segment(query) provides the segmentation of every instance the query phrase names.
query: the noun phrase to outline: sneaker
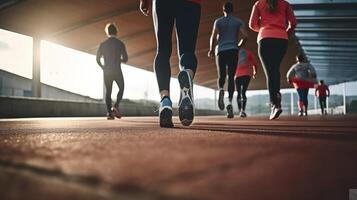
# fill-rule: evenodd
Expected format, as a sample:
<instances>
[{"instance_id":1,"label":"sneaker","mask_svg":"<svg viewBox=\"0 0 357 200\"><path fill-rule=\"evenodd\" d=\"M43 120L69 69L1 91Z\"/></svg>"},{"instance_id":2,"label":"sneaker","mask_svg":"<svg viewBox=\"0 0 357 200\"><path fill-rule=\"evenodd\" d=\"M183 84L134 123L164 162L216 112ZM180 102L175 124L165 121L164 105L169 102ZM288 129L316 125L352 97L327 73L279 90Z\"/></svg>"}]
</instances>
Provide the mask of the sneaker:
<instances>
[{"instance_id":1,"label":"sneaker","mask_svg":"<svg viewBox=\"0 0 357 200\"><path fill-rule=\"evenodd\" d=\"M222 89L220 89L219 92L218 105L219 109L223 111L225 106L224 101L224 95L225 91Z\"/></svg>"},{"instance_id":2,"label":"sneaker","mask_svg":"<svg viewBox=\"0 0 357 200\"><path fill-rule=\"evenodd\" d=\"M306 110L303 114L304 116L308 116L308 112Z\"/></svg>"},{"instance_id":3,"label":"sneaker","mask_svg":"<svg viewBox=\"0 0 357 200\"><path fill-rule=\"evenodd\" d=\"M227 110L227 118L234 118L233 108L231 104L228 104L226 108Z\"/></svg>"},{"instance_id":4,"label":"sneaker","mask_svg":"<svg viewBox=\"0 0 357 200\"><path fill-rule=\"evenodd\" d=\"M277 105L273 105L271 109L271 113L269 119L272 120L277 119L280 115L282 113L282 109L281 108L276 106Z\"/></svg>"},{"instance_id":5,"label":"sneaker","mask_svg":"<svg viewBox=\"0 0 357 200\"><path fill-rule=\"evenodd\" d=\"M115 116L113 112L109 112L111 113L107 113L107 114L106 117L107 115L107 120L114 120L115 118Z\"/></svg>"},{"instance_id":6,"label":"sneaker","mask_svg":"<svg viewBox=\"0 0 357 200\"><path fill-rule=\"evenodd\" d=\"M298 115L299 117L303 116L303 111L299 111Z\"/></svg>"},{"instance_id":7,"label":"sneaker","mask_svg":"<svg viewBox=\"0 0 357 200\"><path fill-rule=\"evenodd\" d=\"M180 85L181 91L179 103L179 118L183 126L188 126L193 122L194 116L194 111L193 94L192 81L188 71L184 70L183 70L179 73L178 78L178 80Z\"/></svg>"},{"instance_id":8,"label":"sneaker","mask_svg":"<svg viewBox=\"0 0 357 200\"><path fill-rule=\"evenodd\" d=\"M119 119L123 116L122 115L119 109L120 108L117 108L113 107L112 110L112 112L115 116L116 117Z\"/></svg>"},{"instance_id":9,"label":"sneaker","mask_svg":"<svg viewBox=\"0 0 357 200\"><path fill-rule=\"evenodd\" d=\"M160 123L160 127L168 128L172 128L173 127L172 118L172 103L169 97L165 97L161 100L160 104L159 113Z\"/></svg>"},{"instance_id":10,"label":"sneaker","mask_svg":"<svg viewBox=\"0 0 357 200\"><path fill-rule=\"evenodd\" d=\"M243 111L240 112L240 117L244 118L247 117L247 114Z\"/></svg>"}]
</instances>

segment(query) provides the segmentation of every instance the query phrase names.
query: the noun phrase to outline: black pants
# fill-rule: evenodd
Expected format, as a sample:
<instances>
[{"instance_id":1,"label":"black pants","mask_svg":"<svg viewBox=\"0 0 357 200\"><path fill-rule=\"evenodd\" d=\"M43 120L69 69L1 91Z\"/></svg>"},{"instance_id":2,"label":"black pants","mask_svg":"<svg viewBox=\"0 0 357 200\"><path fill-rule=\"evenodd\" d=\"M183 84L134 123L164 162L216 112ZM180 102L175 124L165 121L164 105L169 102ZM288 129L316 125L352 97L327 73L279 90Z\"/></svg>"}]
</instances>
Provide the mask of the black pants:
<instances>
[{"instance_id":1,"label":"black pants","mask_svg":"<svg viewBox=\"0 0 357 200\"><path fill-rule=\"evenodd\" d=\"M160 91L170 89L171 70L170 65L170 58L172 51L172 35L174 24L176 27L176 32L178 44L178 52L180 59L180 68L192 70L195 73L197 66L197 59L195 55L195 51L201 12L201 5L185 0L153 0L153 18L157 42L157 51L154 63L154 67Z\"/></svg>"},{"instance_id":2,"label":"black pants","mask_svg":"<svg viewBox=\"0 0 357 200\"><path fill-rule=\"evenodd\" d=\"M280 69L280 65L283 58L287 50L288 44L288 40L282 39L270 38L266 38L259 41L258 51L259 55L266 77L267 85L269 92L270 100L273 105L281 106L280 83L280 76L281 78Z\"/></svg>"},{"instance_id":3,"label":"black pants","mask_svg":"<svg viewBox=\"0 0 357 200\"><path fill-rule=\"evenodd\" d=\"M234 78L238 62L238 50L227 50L225 51L219 52L216 59L216 62L218 70L218 76L219 74L218 81L218 86L219 88L223 88L226 80L227 74L227 70L228 72L228 88L229 98L230 102L232 100L235 89L235 87Z\"/></svg>"},{"instance_id":4,"label":"black pants","mask_svg":"<svg viewBox=\"0 0 357 200\"><path fill-rule=\"evenodd\" d=\"M116 82L119 89L119 91L117 95L117 99L115 105L114 103L114 107L118 107L121 100L122 100L124 89L124 80L123 75L121 70L119 71L114 72L110 71L105 71L103 72L104 76L104 82L106 90L106 100L105 98L107 108L107 112L109 113L111 112L112 102L111 96L112 92L112 85L114 81Z\"/></svg>"},{"instance_id":5,"label":"black pants","mask_svg":"<svg viewBox=\"0 0 357 200\"><path fill-rule=\"evenodd\" d=\"M246 92L248 88L250 81L251 77L249 76L240 76L242 77L238 77L235 79L236 85L236 89L238 93L237 96L237 102L239 110L245 110L247 101Z\"/></svg>"},{"instance_id":6,"label":"black pants","mask_svg":"<svg viewBox=\"0 0 357 200\"><path fill-rule=\"evenodd\" d=\"M320 106L322 114L324 114L325 108L326 110L326 104L327 106L326 101L326 96L320 96L319 99Z\"/></svg>"},{"instance_id":7,"label":"black pants","mask_svg":"<svg viewBox=\"0 0 357 200\"><path fill-rule=\"evenodd\" d=\"M309 88L298 88L297 91L299 97L299 101L304 103L302 104L304 105L307 111L308 107L308 98ZM300 108L301 110L304 108Z\"/></svg>"}]
</instances>

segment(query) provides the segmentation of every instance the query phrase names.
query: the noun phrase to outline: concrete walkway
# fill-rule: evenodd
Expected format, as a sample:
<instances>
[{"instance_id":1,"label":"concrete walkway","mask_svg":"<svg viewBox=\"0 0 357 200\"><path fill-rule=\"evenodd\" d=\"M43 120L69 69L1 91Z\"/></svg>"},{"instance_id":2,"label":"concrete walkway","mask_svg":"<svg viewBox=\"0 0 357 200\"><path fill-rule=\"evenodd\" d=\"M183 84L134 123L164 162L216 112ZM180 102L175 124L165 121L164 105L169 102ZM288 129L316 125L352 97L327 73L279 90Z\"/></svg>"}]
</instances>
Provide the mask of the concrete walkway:
<instances>
[{"instance_id":1,"label":"concrete walkway","mask_svg":"<svg viewBox=\"0 0 357 200\"><path fill-rule=\"evenodd\" d=\"M357 117L326 117L292 118L284 117L276 121L269 121L264 118L253 118L228 120L223 117L198 117L191 128L182 127L175 118L176 129L163 129L157 127L157 118L125 118L121 120L109 121L102 118L68 118L0 120L0 199L87 199L207 199L227 200L232 199L248 200L263 199L295 200L308 199L314 200L321 199L348 199L349 189L357 188Z\"/></svg>"}]
</instances>

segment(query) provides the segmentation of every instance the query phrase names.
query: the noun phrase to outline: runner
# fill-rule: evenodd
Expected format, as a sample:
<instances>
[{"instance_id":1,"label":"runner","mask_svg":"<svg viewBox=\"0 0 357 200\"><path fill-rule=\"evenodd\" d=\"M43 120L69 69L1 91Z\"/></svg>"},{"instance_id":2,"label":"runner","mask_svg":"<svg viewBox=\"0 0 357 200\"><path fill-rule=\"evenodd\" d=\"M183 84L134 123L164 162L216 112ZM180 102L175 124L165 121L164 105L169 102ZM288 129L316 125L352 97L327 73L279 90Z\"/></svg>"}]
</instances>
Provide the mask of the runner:
<instances>
[{"instance_id":1,"label":"runner","mask_svg":"<svg viewBox=\"0 0 357 200\"><path fill-rule=\"evenodd\" d=\"M298 116L307 116L308 114L308 98L309 88L314 88L315 84L317 83L316 78L316 72L313 66L309 63L308 63L303 54L299 54L296 58L297 62L295 65L293 65L287 73L287 78L288 82L293 84L294 88L296 88L299 97L298 104L299 111Z\"/></svg>"},{"instance_id":2,"label":"runner","mask_svg":"<svg viewBox=\"0 0 357 200\"><path fill-rule=\"evenodd\" d=\"M315 91L315 97L316 95L319 99L320 107L321 107L321 111L322 115L327 115L326 105L326 98L330 96L330 91L327 85L325 83L324 85L324 80L320 80L320 82Z\"/></svg>"},{"instance_id":3,"label":"runner","mask_svg":"<svg viewBox=\"0 0 357 200\"><path fill-rule=\"evenodd\" d=\"M234 118L233 112L232 101L235 88L234 77L238 61L238 54L239 48L238 44L241 44L247 37L247 32L243 21L233 16L233 3L228 2L223 5L223 10L224 16L219 18L215 20L213 29L212 34L210 38L210 49L207 56L211 57L216 56L216 61L218 72L218 85L219 93L218 106L220 110L223 110L225 106L224 103L224 86L226 79L228 70L228 84L229 102L226 108L227 110L227 118ZM241 34L242 39L239 43L239 34Z\"/></svg>"},{"instance_id":4,"label":"runner","mask_svg":"<svg viewBox=\"0 0 357 200\"><path fill-rule=\"evenodd\" d=\"M197 59L195 55L196 44L201 13L201 0L141 0L140 7L141 12L147 16L150 12L150 6L152 5L153 18L157 43L157 52L154 63L161 99L159 113L161 127L173 127L172 118L172 103L170 97L170 81L171 75L170 58L172 50L172 34L173 28L175 25L177 36L178 48L178 52L180 60L180 66L181 70L178 76L181 92L179 103L179 117L182 124L188 126L192 123L194 116L193 89L192 90L193 80L197 66Z\"/></svg>"},{"instance_id":5,"label":"runner","mask_svg":"<svg viewBox=\"0 0 357 200\"><path fill-rule=\"evenodd\" d=\"M106 87L106 95L107 119L112 120L116 117L121 119L121 113L119 109L119 104L122 99L124 90L124 80L121 68L121 64L122 62L126 63L128 61L128 57L125 45L122 41L117 38L117 28L114 23L110 23L106 25L105 30L108 38L100 44L99 48L97 52L96 60L98 64L103 70L105 89ZM112 91L112 85L114 81L117 83L119 90L116 102L112 108L112 101L111 97ZM101 58L103 57L104 63L102 63Z\"/></svg>"},{"instance_id":6,"label":"runner","mask_svg":"<svg viewBox=\"0 0 357 200\"><path fill-rule=\"evenodd\" d=\"M245 110L247 102L246 92L250 82L252 76L254 80L256 78L257 70L257 63L252 53L248 50L244 48L241 48L239 52L239 60L235 76L236 88L238 93L237 98L237 102L240 113L240 117L247 117Z\"/></svg>"},{"instance_id":7,"label":"runner","mask_svg":"<svg viewBox=\"0 0 357 200\"><path fill-rule=\"evenodd\" d=\"M292 9L288 2L284 0L258 0L253 7L249 23L249 27L254 31L259 32L257 40L258 42L258 51L260 59L264 69L267 81L267 86L270 94L271 112L269 119L272 120L278 118L282 112L281 105L280 82L280 64L287 50L288 44L288 35L292 34L296 26L296 19Z\"/></svg>"}]
</instances>

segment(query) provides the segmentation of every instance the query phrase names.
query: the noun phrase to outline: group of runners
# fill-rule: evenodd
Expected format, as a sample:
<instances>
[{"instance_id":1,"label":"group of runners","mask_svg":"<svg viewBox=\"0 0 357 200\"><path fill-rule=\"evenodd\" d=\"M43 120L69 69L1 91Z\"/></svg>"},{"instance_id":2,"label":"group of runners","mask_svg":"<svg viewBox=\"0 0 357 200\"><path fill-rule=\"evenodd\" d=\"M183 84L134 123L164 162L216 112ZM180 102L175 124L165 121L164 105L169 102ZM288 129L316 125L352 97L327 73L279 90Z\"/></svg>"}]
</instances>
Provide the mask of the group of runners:
<instances>
[{"instance_id":1,"label":"group of runners","mask_svg":"<svg viewBox=\"0 0 357 200\"><path fill-rule=\"evenodd\" d=\"M172 104L170 97L170 83L171 75L170 58L172 51L172 32L175 27L178 50L180 71L178 77L180 88L180 99L178 104L179 118L183 125L188 126L193 122L194 116L193 82L197 67L197 59L195 52L201 14L201 4L203 0L140 0L140 11L146 16L152 15L157 45L156 55L154 61L154 70L156 75L161 99L159 109L159 123L161 127L173 127L172 117L173 113ZM248 37L246 25L244 21L232 15L234 11L233 2L226 2L223 6L223 16L215 20L209 43L210 47L208 56L216 59L218 75L218 88L219 92L218 107L222 110L226 109L228 118L234 118L232 102L236 87L238 93L237 100L240 117L246 117L245 109L247 102L246 92L251 78L255 78L257 71L257 63L251 51L244 47ZM280 87L280 64L287 50L289 35L293 34L297 22L292 9L286 0L258 0L253 7L249 23L249 28L258 33L258 54L265 73L269 92L271 107L270 120L276 119L282 113ZM97 61L103 70L106 91L107 119L121 118L119 106L124 90L124 81L120 63L128 62L128 56L123 42L117 38L117 27L111 22L105 28L108 38L100 44L97 54ZM116 102L112 108L111 95L112 85L114 81L118 84L119 90ZM225 91L224 86L228 76L228 102L225 106L224 99ZM289 81L296 82L295 75L291 72ZM326 96L322 86L317 94ZM305 90L299 90L299 94L306 94ZM303 108L307 109L307 102Z\"/></svg>"}]
</instances>

